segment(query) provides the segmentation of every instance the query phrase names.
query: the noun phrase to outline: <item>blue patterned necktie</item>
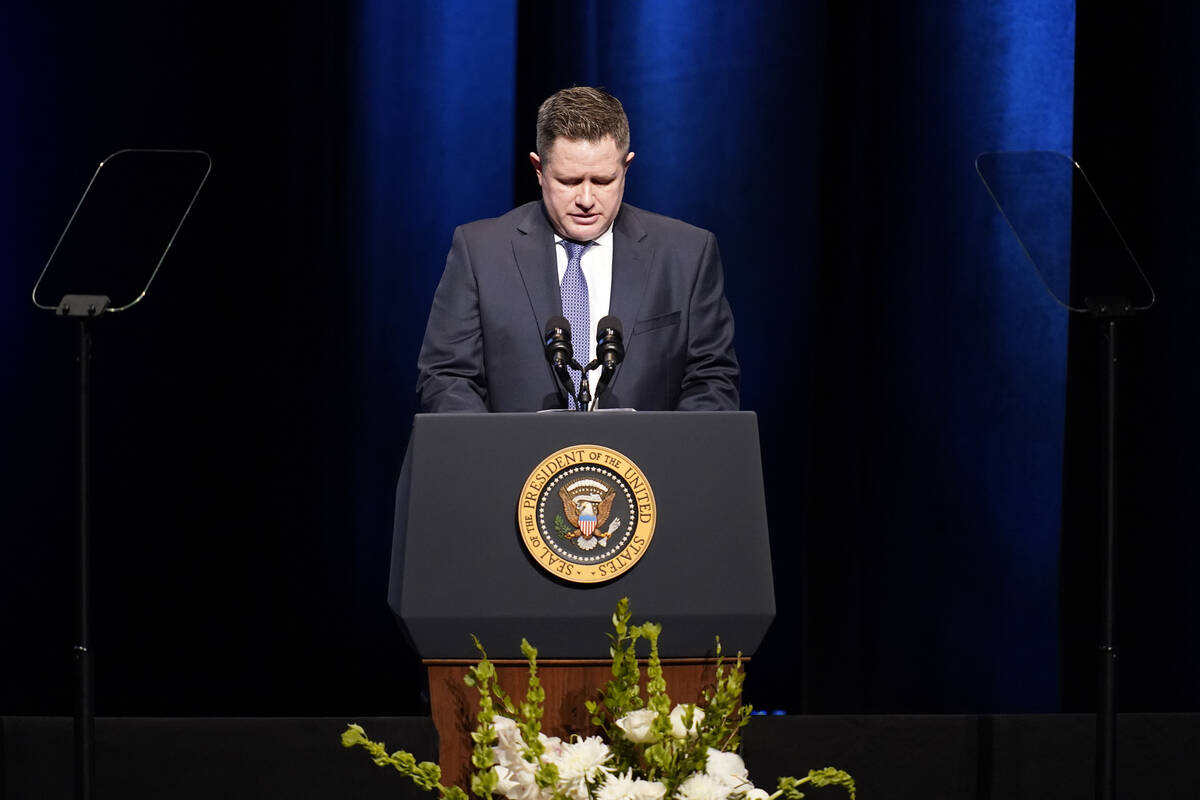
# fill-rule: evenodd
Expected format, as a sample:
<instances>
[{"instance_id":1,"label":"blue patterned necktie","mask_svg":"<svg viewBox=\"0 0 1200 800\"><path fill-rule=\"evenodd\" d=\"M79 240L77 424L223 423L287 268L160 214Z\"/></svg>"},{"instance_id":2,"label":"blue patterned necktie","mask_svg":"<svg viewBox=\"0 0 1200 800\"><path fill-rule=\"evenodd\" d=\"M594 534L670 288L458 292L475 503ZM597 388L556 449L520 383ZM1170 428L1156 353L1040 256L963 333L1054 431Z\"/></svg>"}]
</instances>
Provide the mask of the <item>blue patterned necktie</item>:
<instances>
[{"instance_id":1,"label":"blue patterned necktie","mask_svg":"<svg viewBox=\"0 0 1200 800\"><path fill-rule=\"evenodd\" d=\"M590 328L590 314L588 286L581 268L581 260L584 253L593 243L582 244L565 240L561 241L566 249L568 259L566 269L560 285L563 313L570 323L572 334L573 357L582 366L586 366L588 361ZM576 395L580 385L581 374L578 370L570 369ZM569 406L575 409L576 403L573 397Z\"/></svg>"}]
</instances>

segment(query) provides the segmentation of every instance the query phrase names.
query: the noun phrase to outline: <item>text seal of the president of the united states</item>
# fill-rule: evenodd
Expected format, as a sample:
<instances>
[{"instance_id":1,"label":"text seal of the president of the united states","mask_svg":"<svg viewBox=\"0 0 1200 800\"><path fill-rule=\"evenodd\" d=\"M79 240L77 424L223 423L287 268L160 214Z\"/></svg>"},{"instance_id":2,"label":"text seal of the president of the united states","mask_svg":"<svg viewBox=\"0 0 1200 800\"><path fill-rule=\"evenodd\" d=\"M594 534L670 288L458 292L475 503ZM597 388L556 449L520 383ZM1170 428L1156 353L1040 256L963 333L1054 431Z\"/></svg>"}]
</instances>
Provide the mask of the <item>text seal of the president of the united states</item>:
<instances>
[{"instance_id":1,"label":"text seal of the president of the united states","mask_svg":"<svg viewBox=\"0 0 1200 800\"><path fill-rule=\"evenodd\" d=\"M611 580L625 574L644 555L653 537L656 518L655 496L642 470L623 454L605 446L582 444L561 449L541 460L524 483L518 503L518 524L523 544L539 566L558 578L574 583L597 583Z\"/></svg>"}]
</instances>

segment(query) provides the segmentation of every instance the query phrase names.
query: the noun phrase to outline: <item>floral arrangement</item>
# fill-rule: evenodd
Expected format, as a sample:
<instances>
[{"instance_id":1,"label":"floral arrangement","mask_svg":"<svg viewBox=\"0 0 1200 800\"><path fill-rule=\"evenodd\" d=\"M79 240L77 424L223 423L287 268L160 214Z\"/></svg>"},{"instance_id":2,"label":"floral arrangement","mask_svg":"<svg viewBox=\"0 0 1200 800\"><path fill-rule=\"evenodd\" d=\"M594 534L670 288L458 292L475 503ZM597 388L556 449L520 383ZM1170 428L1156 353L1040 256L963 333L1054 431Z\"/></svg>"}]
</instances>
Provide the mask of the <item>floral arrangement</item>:
<instances>
[{"instance_id":1,"label":"floral arrangement","mask_svg":"<svg viewBox=\"0 0 1200 800\"><path fill-rule=\"evenodd\" d=\"M770 800L804 798L800 786L841 786L855 799L855 783L849 774L833 768L810 771L805 778L781 777L773 794L752 784L740 755L740 732L750 719L751 707L740 703L744 678L740 654L730 667L723 661L718 640L715 686L704 691L703 704L671 704L658 652L659 624L631 625L628 598L620 600L612 619L612 677L603 688L599 700L586 702L591 721L602 734L565 742L540 731L545 695L537 675L537 650L523 640L522 651L529 663L528 688L523 702L516 703L494 683L495 669L476 639L482 658L467 674L466 682L477 689L480 697L472 758L471 793L486 800L498 795L511 800ZM439 765L418 761L405 750L389 753L384 745L370 740L361 726L352 723L341 736L344 747L363 746L379 766L392 766L422 789L438 793L441 800L468 800L468 793L459 787L442 785ZM649 643L646 697L642 697L640 668L635 648L640 639Z\"/></svg>"}]
</instances>

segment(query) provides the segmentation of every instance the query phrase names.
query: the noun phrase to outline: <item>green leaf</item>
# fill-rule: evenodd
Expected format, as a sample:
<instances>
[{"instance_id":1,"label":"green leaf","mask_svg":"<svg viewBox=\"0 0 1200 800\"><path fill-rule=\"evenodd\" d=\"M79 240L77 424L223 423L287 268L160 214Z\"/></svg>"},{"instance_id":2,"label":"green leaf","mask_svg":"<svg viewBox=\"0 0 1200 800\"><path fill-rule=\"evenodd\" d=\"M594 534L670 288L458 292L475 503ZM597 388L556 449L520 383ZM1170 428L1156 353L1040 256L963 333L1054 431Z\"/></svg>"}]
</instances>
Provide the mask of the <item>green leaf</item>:
<instances>
[{"instance_id":1,"label":"green leaf","mask_svg":"<svg viewBox=\"0 0 1200 800\"><path fill-rule=\"evenodd\" d=\"M831 786L841 786L845 788L851 800L856 800L856 789L854 779L847 773L832 767L828 767L820 770L811 770L807 776L813 785L818 787Z\"/></svg>"},{"instance_id":2,"label":"green leaf","mask_svg":"<svg viewBox=\"0 0 1200 800\"><path fill-rule=\"evenodd\" d=\"M341 736L342 744L347 747L360 746L367 750L375 764L382 766L391 766L411 780L418 787L427 791L436 791L445 800L467 800L465 793L456 787L447 787L440 784L441 773L440 768L432 762L422 762L418 764L412 754L404 750L388 753L383 743L370 740L361 726L351 723Z\"/></svg>"}]
</instances>

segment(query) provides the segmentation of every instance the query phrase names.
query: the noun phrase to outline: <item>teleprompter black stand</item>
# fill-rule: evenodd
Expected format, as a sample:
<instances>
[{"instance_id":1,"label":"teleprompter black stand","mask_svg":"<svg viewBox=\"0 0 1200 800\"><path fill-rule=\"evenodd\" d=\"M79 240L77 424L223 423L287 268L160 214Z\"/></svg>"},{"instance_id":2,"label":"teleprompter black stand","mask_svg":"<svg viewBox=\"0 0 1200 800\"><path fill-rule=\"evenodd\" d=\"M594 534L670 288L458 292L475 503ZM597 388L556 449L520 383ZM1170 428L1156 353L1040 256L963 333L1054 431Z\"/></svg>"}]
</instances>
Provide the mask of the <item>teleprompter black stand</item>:
<instances>
[{"instance_id":1,"label":"teleprompter black stand","mask_svg":"<svg viewBox=\"0 0 1200 800\"><path fill-rule=\"evenodd\" d=\"M635 622L649 619L664 623L660 649L674 701L694 701L708 674L717 634L726 657L755 652L775 614L773 584L756 417L750 412L650 412L614 411L585 414L464 414L416 415L397 494L388 602L429 671L431 710L440 734L442 767L448 783L461 779L467 765L466 733L475 703L463 693L461 673L479 658L471 636L477 635L494 664L512 660L514 685L500 685L524 695L522 636L539 649L539 676L547 693L544 729L555 736L583 732L588 724L582 700L609 677L609 617L619 598L629 597ZM526 480L552 453L579 445L609 448L636 464L654 491L657 521L650 545L635 565L607 583L569 583L536 564L522 543L517 515Z\"/></svg>"},{"instance_id":2,"label":"teleprompter black stand","mask_svg":"<svg viewBox=\"0 0 1200 800\"><path fill-rule=\"evenodd\" d=\"M33 304L79 324L79 411L76 644L72 647L75 670L75 796L81 800L93 798L94 766L94 669L91 636L91 574L90 570L92 471L92 392L93 324L106 314L126 310L142 300L211 169L211 157L200 151L148 150L122 150L102 160L84 192L32 292Z\"/></svg>"},{"instance_id":3,"label":"teleprompter black stand","mask_svg":"<svg viewBox=\"0 0 1200 800\"><path fill-rule=\"evenodd\" d=\"M1096 797L1100 800L1116 800L1117 690L1116 597L1116 453L1119 320L1149 309L1156 299L1151 285L1082 168L1065 154L1047 151L983 153L976 160L976 169L1053 300L1069 311L1089 315L1099 323L1106 346L1105 382L1101 388L1104 423L1101 435L1105 462L1102 498L1103 535L1100 560L1102 590L1097 673L1096 767Z\"/></svg>"}]
</instances>

